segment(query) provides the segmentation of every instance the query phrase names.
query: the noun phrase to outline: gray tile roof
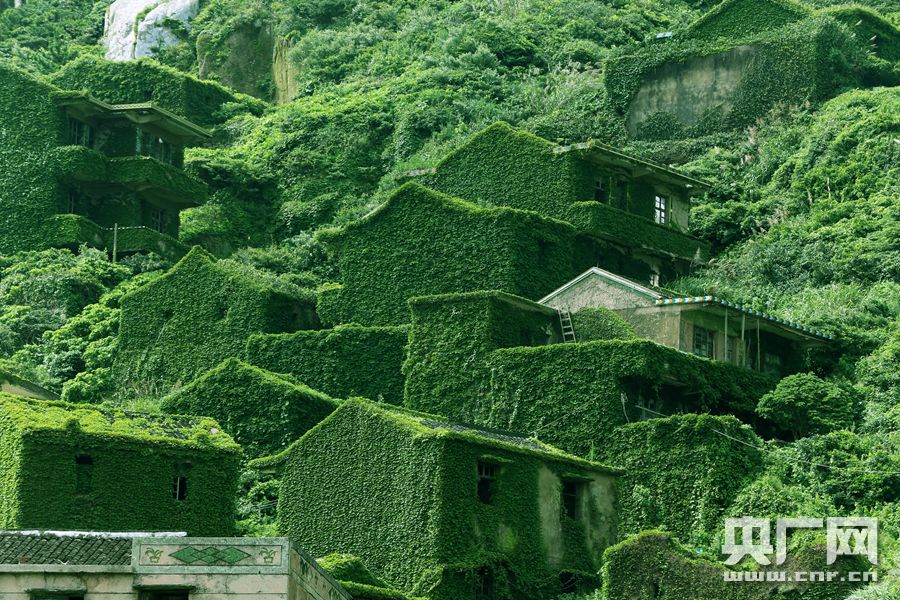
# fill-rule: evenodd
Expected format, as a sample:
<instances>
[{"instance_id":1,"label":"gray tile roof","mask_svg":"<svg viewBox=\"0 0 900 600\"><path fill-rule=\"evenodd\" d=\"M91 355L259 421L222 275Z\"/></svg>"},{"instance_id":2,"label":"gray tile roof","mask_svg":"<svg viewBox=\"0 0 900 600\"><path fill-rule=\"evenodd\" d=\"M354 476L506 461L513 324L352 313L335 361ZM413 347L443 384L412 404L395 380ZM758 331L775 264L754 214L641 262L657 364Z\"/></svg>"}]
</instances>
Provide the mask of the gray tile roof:
<instances>
[{"instance_id":1,"label":"gray tile roof","mask_svg":"<svg viewBox=\"0 0 900 600\"><path fill-rule=\"evenodd\" d=\"M95 534L60 534L45 532L24 532L0 531L0 565L28 564L83 565L129 565L131 561L132 538L128 537L114 537Z\"/></svg>"}]
</instances>

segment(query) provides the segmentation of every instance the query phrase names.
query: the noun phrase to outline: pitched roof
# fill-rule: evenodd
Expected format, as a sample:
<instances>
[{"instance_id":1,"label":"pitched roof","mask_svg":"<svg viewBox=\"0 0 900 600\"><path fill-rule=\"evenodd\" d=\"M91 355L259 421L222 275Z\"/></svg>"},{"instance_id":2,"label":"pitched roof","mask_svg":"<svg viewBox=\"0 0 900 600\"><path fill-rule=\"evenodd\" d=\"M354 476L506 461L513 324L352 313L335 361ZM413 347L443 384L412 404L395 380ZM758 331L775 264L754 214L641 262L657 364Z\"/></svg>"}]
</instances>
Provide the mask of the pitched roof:
<instances>
[{"instance_id":1,"label":"pitched roof","mask_svg":"<svg viewBox=\"0 0 900 600\"><path fill-rule=\"evenodd\" d=\"M98 535L62 535L49 532L0 532L0 564L6 565L23 564L94 565L130 565L132 542L130 538L122 537L105 537Z\"/></svg>"},{"instance_id":2,"label":"pitched roof","mask_svg":"<svg viewBox=\"0 0 900 600\"><path fill-rule=\"evenodd\" d=\"M662 297L663 295L659 290L640 284L634 281L597 267L593 267L566 283L538 301L541 304L545 304L557 296L565 292L574 286L592 277L600 277L609 281L614 284L651 299L657 299Z\"/></svg>"},{"instance_id":3,"label":"pitched roof","mask_svg":"<svg viewBox=\"0 0 900 600\"><path fill-rule=\"evenodd\" d=\"M118 408L85 404L75 404L59 401L44 401L0 393L0 422L7 421L22 433L47 432L67 433L72 428L84 433L114 438L131 438L145 442L238 452L240 447L221 428L213 419L205 417L152 414L125 411Z\"/></svg>"}]
</instances>

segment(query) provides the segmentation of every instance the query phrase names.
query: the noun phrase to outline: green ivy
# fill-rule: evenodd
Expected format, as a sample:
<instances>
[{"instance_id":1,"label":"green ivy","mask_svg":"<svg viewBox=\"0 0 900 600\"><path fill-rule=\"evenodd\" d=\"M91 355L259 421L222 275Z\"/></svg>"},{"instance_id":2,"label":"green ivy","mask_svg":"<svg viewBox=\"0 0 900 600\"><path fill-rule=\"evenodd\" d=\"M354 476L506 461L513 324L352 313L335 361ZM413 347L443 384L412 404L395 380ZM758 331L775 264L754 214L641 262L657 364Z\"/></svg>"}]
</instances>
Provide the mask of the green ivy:
<instances>
[{"instance_id":1,"label":"green ivy","mask_svg":"<svg viewBox=\"0 0 900 600\"><path fill-rule=\"evenodd\" d=\"M211 419L200 417L167 417L126 412L116 408L30 400L0 393L0 460L3 476L0 480L0 526L9 529L58 529L124 531L186 531L193 535L227 535L232 532L240 447ZM179 464L186 465L187 497L180 502L173 497L173 482ZM89 455L93 461L88 474L79 475L75 460L78 455Z\"/></svg>"},{"instance_id":2,"label":"green ivy","mask_svg":"<svg viewBox=\"0 0 900 600\"><path fill-rule=\"evenodd\" d=\"M241 446L247 456L253 457L266 455L281 451L332 412L338 406L335 400L296 381L292 378L262 370L230 357L188 385L163 399L160 407L163 411L175 414L205 415L216 419Z\"/></svg>"}]
</instances>

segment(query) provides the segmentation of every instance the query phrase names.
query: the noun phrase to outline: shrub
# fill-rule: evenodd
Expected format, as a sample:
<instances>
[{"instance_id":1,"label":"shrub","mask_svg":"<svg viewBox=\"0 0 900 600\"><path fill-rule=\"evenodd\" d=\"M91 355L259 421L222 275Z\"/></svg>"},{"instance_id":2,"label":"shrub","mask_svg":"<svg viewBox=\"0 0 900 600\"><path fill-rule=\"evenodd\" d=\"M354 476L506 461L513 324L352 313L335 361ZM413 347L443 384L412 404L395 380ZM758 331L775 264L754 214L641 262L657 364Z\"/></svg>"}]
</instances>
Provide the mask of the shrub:
<instances>
[{"instance_id":1,"label":"shrub","mask_svg":"<svg viewBox=\"0 0 900 600\"><path fill-rule=\"evenodd\" d=\"M776 388L762 397L756 409L758 414L771 422L779 429L790 432L795 439L839 429L849 429L859 422L861 415L862 403L858 393L848 386L827 382L810 373L801 373L788 376L780 381Z\"/></svg>"},{"instance_id":2,"label":"shrub","mask_svg":"<svg viewBox=\"0 0 900 600\"><path fill-rule=\"evenodd\" d=\"M632 325L608 309L601 307L595 308L584 308L572 315L573 326L576 332L576 339L580 342L599 340L622 339L634 339L636 335Z\"/></svg>"}]
</instances>

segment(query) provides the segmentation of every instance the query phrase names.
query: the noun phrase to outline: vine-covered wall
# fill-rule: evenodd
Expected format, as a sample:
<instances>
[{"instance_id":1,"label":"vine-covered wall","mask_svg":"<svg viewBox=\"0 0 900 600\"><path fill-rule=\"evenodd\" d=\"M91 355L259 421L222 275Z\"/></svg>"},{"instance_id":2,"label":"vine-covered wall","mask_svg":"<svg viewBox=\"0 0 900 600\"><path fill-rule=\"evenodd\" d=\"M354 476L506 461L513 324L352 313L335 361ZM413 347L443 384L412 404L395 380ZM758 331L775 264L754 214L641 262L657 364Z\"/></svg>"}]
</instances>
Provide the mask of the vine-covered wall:
<instances>
[{"instance_id":1,"label":"vine-covered wall","mask_svg":"<svg viewBox=\"0 0 900 600\"><path fill-rule=\"evenodd\" d=\"M296 381L293 377L277 374L249 365L234 358L229 358L190 384L162 400L161 409L171 414L208 416L217 420L223 427L241 446L246 456L257 457L280 452L331 413L337 406L337 401Z\"/></svg>"},{"instance_id":2,"label":"vine-covered wall","mask_svg":"<svg viewBox=\"0 0 900 600\"><path fill-rule=\"evenodd\" d=\"M277 373L287 373L306 385L337 398L358 396L400 405L403 395L404 377L401 369L405 357L408 327L403 326L365 327L351 324L318 331L302 331L286 334L261 334L252 336L247 343L246 360L252 364Z\"/></svg>"},{"instance_id":3,"label":"vine-covered wall","mask_svg":"<svg viewBox=\"0 0 900 600\"><path fill-rule=\"evenodd\" d=\"M204 251L196 247L165 275L128 294L121 302L121 321L118 347L113 366L113 376L119 390L126 395L161 396L173 389L185 385L226 358L241 356L250 335L263 332L282 332L317 326L312 299L293 297L245 275L225 268Z\"/></svg>"},{"instance_id":4,"label":"vine-covered wall","mask_svg":"<svg viewBox=\"0 0 900 600\"><path fill-rule=\"evenodd\" d=\"M347 553L358 555L377 576L405 591L438 600L474 600L475 576L480 569L491 570L496 599L551 597L560 592L560 572L591 577L599 567L599 556L615 537L613 471L560 453L553 448L522 439L516 443L456 426L436 416L400 411L360 400L351 399L284 453L278 521L280 533L301 541L312 554ZM563 515L560 507L561 478L576 478L585 485L580 514L574 518ZM478 495L479 461L495 464L496 481L490 504L482 502Z\"/></svg>"},{"instance_id":5,"label":"vine-covered wall","mask_svg":"<svg viewBox=\"0 0 900 600\"><path fill-rule=\"evenodd\" d=\"M337 312L349 321L370 325L383 325L409 322L406 299L416 296L487 289L497 289L532 298L539 298L590 266L592 258L580 247L574 228L562 222L543 218L534 213L506 208L485 208L435 192L409 182L397 190L385 204L369 215L340 229L319 234L337 255L343 279L338 302L343 306Z\"/></svg>"},{"instance_id":6,"label":"vine-covered wall","mask_svg":"<svg viewBox=\"0 0 900 600\"><path fill-rule=\"evenodd\" d=\"M820 15L809 16L805 8L797 12L794 4L780 0L759 3L737 0L726 3L685 31L677 32L673 38L634 49L622 50L607 62L605 84L611 108L626 119L631 136L648 140L693 137L721 130L743 127L752 123L777 104L799 105L824 101L845 87L857 85L870 68L863 47L847 28L834 19ZM642 86L653 80L663 66L681 66L698 57L722 56L736 49L750 53L749 62L737 70L739 81L723 103L709 106L695 122L685 122L673 113L665 110L631 119L632 105ZM704 87L710 84L709 78L697 77ZM701 96L705 93L703 88L694 91ZM678 77L683 81L688 76L682 72ZM773 28L772 22L783 26Z\"/></svg>"},{"instance_id":7,"label":"vine-covered wall","mask_svg":"<svg viewBox=\"0 0 900 600\"><path fill-rule=\"evenodd\" d=\"M45 220L61 210L59 184L50 171L52 149L63 141L65 133L65 118L52 99L53 87L11 67L0 65L0 253L11 253L17 251L47 248L48 229Z\"/></svg>"},{"instance_id":8,"label":"vine-covered wall","mask_svg":"<svg viewBox=\"0 0 900 600\"><path fill-rule=\"evenodd\" d=\"M723 529L725 512L743 487L754 480L763 471L763 442L750 428L731 416L685 414L666 418L657 418L621 426L603 438L597 449L603 460L615 459L625 473L620 479L620 534L625 535L634 534L647 529L664 529L672 532L682 540L706 545Z\"/></svg>"},{"instance_id":9,"label":"vine-covered wall","mask_svg":"<svg viewBox=\"0 0 900 600\"><path fill-rule=\"evenodd\" d=\"M558 317L554 310L526 300L492 292L414 298L410 303L413 316L407 362L403 368L406 375L405 406L438 414L461 421L481 423L510 430L534 433L566 451L588 457L615 427L641 416L639 405L667 414L682 410L738 414L752 419L757 400L776 383L771 377L721 362L705 360L640 338L560 344Z\"/></svg>"},{"instance_id":10,"label":"vine-covered wall","mask_svg":"<svg viewBox=\"0 0 900 600\"><path fill-rule=\"evenodd\" d=\"M240 449L212 418L164 417L125 412L120 409L31 400L2 394L0 398L0 488L4 491L0 527L12 529L32 529L142 531L186 531L191 535L230 535L233 531ZM174 496L174 479L180 476L186 479L185 496L179 500Z\"/></svg>"}]
</instances>

